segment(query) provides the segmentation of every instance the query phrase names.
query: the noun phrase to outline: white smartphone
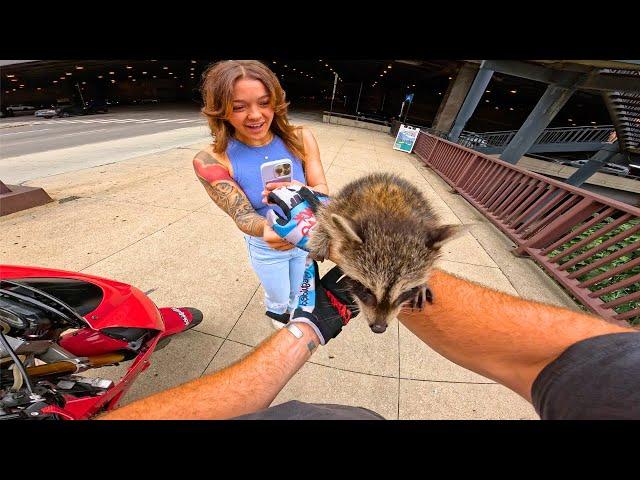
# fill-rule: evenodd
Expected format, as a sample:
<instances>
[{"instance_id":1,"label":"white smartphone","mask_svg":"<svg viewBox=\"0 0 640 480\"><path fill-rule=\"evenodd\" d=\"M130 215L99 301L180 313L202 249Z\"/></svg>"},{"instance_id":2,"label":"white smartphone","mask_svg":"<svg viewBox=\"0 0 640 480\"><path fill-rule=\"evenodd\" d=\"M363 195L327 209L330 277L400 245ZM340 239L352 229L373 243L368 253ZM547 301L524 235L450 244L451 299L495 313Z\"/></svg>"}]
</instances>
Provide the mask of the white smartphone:
<instances>
[{"instance_id":1,"label":"white smartphone","mask_svg":"<svg viewBox=\"0 0 640 480\"><path fill-rule=\"evenodd\" d=\"M290 182L292 179L292 164L291 159L283 159L267 162L261 165L261 175L264 186L272 182Z\"/></svg>"}]
</instances>

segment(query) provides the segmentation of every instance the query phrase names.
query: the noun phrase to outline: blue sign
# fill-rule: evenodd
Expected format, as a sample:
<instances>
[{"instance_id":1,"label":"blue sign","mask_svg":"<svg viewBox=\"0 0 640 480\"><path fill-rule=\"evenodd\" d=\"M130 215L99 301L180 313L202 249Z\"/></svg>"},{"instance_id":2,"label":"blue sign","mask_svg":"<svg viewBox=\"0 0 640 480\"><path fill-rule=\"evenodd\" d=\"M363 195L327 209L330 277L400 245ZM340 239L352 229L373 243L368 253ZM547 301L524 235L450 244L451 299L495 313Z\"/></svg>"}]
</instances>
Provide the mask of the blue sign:
<instances>
[{"instance_id":1,"label":"blue sign","mask_svg":"<svg viewBox=\"0 0 640 480\"><path fill-rule=\"evenodd\" d=\"M414 93L411 93L406 96L405 101L412 102L412 101L414 97Z\"/></svg>"}]
</instances>

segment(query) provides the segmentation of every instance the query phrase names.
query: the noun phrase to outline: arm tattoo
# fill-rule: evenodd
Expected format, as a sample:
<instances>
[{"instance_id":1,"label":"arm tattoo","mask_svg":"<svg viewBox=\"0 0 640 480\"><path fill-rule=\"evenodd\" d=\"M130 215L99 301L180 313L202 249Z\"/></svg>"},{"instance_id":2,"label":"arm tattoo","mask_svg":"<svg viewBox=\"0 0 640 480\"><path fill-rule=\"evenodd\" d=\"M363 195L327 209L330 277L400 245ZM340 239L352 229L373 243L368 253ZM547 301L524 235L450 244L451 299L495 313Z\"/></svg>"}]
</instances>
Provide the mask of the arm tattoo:
<instances>
[{"instance_id":1,"label":"arm tattoo","mask_svg":"<svg viewBox=\"0 0 640 480\"><path fill-rule=\"evenodd\" d=\"M201 152L195 157L194 166L198 178L213 201L232 218L240 230L252 236L263 236L264 219L257 213L240 187L230 178L228 174L220 173L224 168L210 155L205 152Z\"/></svg>"}]
</instances>

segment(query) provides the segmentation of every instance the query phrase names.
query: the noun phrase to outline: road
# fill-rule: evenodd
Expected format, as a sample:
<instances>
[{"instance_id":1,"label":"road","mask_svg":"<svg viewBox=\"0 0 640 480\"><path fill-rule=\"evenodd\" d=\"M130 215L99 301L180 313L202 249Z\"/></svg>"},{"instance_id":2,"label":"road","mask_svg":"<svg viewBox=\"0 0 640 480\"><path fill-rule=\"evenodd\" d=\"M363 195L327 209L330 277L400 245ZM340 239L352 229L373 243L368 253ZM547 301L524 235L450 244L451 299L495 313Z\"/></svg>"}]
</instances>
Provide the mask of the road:
<instances>
[{"instance_id":1,"label":"road","mask_svg":"<svg viewBox=\"0 0 640 480\"><path fill-rule=\"evenodd\" d=\"M206 121L200 112L197 106L183 105L161 106L124 107L117 107L106 114L99 114L47 119L34 117L33 115L0 119L0 158L5 158L99 142L151 134L188 127L206 125Z\"/></svg>"},{"instance_id":2,"label":"road","mask_svg":"<svg viewBox=\"0 0 640 480\"><path fill-rule=\"evenodd\" d=\"M182 146L204 144L212 141L206 120L199 111L198 107L187 104L166 105L117 107L106 114L47 119L37 119L31 115L0 119L0 180L9 185L17 185L43 178L125 160L138 156L151 154ZM293 123L302 123L310 119L321 119L321 113L304 111L290 115Z\"/></svg>"}]
</instances>

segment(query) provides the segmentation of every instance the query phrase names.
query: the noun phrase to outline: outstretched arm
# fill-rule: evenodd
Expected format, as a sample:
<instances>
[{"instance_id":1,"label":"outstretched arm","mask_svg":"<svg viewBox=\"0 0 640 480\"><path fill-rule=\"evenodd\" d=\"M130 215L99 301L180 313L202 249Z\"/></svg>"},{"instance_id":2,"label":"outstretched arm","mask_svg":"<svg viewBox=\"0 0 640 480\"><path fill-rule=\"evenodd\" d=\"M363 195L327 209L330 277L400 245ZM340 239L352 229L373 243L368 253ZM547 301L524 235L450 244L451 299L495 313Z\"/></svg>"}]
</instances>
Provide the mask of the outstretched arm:
<instances>
[{"instance_id":1,"label":"outstretched arm","mask_svg":"<svg viewBox=\"0 0 640 480\"><path fill-rule=\"evenodd\" d=\"M471 283L439 270L433 270L429 280L429 286L433 296L433 304L428 304L420 311L405 309L398 315L399 320L426 344L448 359L468 369L501 383L531 402L531 385L543 368L574 343L595 336L612 333L637 332L633 329L616 325L593 316L553 306L525 300Z\"/></svg>"},{"instance_id":2,"label":"outstretched arm","mask_svg":"<svg viewBox=\"0 0 640 480\"><path fill-rule=\"evenodd\" d=\"M98 417L99 420L159 420L166 419L181 420L226 419L253 412L268 407L273 400L290 379L302 366L319 344L319 340L312 327L306 324L297 324L304 334L299 340L286 329L282 329L264 342L253 352L237 363L225 369L140 400Z\"/></svg>"}]
</instances>

